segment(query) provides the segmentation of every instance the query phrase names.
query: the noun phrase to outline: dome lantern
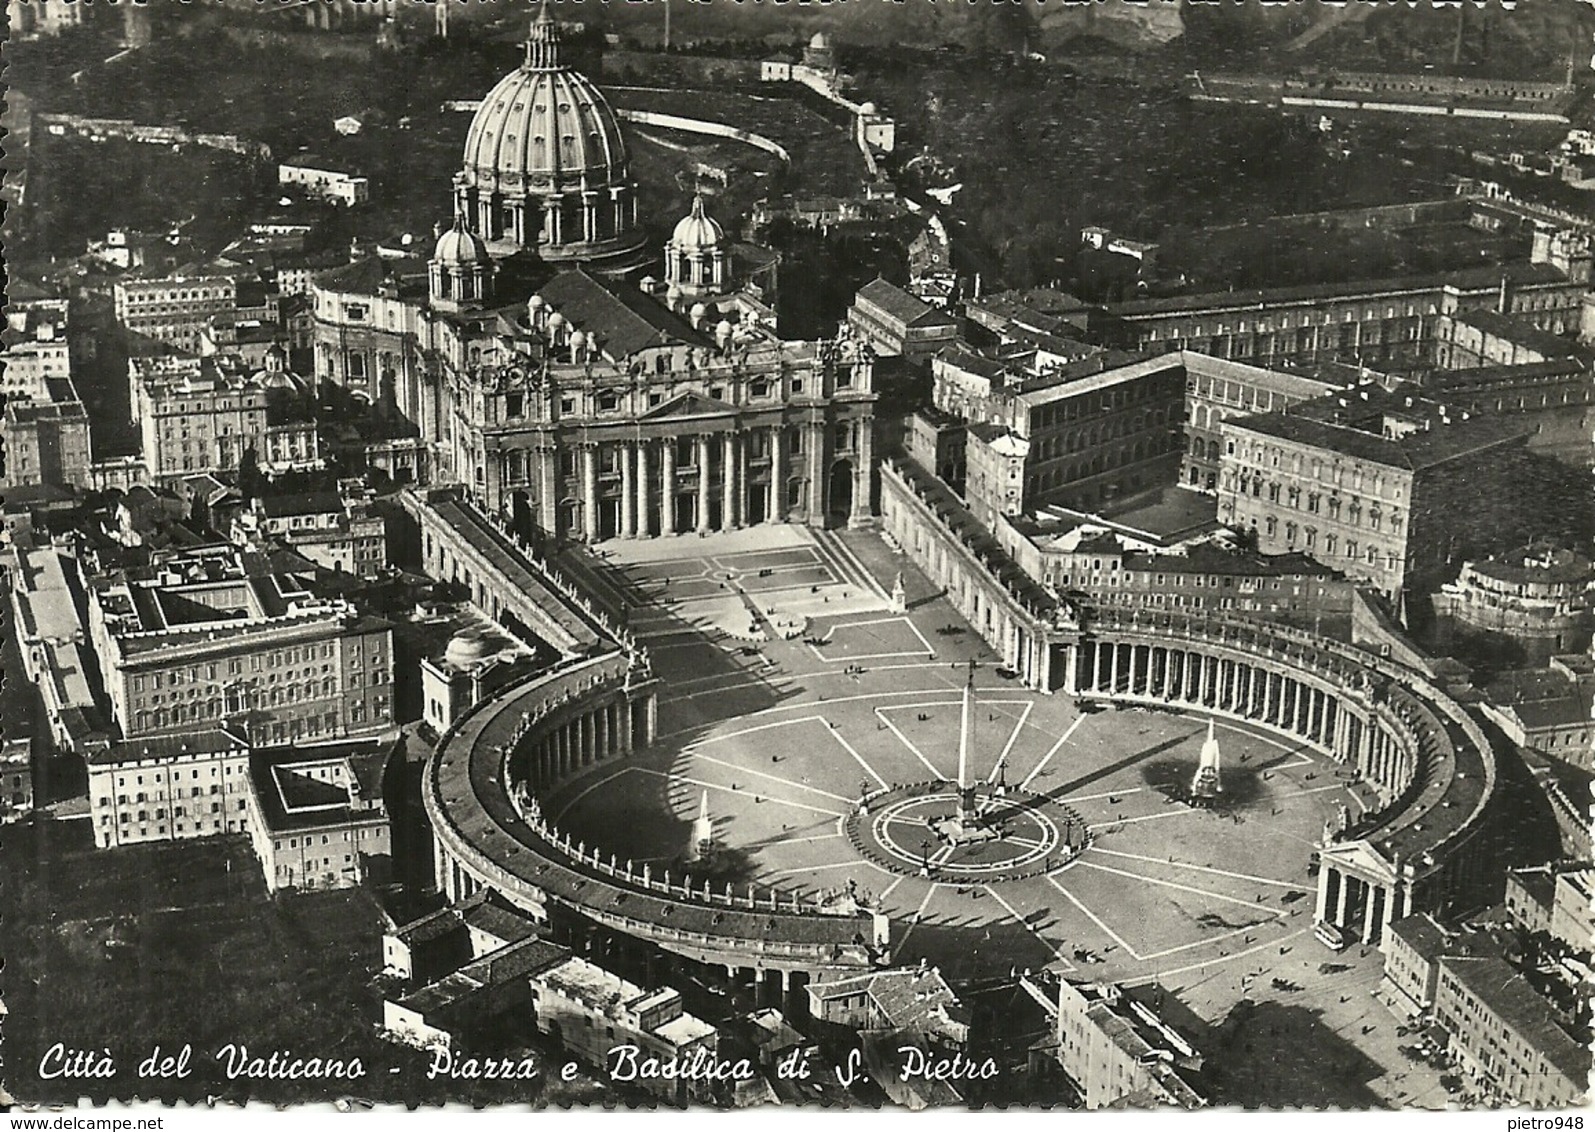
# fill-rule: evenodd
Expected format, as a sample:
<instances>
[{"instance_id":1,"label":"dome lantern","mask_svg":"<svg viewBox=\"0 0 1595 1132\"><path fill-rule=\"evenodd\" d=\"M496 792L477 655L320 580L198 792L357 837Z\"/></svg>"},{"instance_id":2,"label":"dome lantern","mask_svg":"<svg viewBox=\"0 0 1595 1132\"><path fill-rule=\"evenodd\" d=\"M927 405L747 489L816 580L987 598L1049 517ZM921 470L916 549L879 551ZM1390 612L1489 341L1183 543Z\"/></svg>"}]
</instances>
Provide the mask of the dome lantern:
<instances>
[{"instance_id":1,"label":"dome lantern","mask_svg":"<svg viewBox=\"0 0 1595 1132\"><path fill-rule=\"evenodd\" d=\"M561 69L560 46L560 35L557 23L553 19L549 0L543 0L532 23L529 36L525 45L526 51L523 69L530 71L551 71Z\"/></svg>"}]
</instances>

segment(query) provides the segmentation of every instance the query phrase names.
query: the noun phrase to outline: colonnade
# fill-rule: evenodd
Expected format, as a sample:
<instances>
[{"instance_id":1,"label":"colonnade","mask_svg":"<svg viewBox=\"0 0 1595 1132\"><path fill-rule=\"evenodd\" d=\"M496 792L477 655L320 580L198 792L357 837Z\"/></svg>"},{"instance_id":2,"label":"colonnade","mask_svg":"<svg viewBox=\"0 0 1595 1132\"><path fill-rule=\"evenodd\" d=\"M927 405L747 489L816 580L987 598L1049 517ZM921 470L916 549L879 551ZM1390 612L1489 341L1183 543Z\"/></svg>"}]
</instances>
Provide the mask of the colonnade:
<instances>
[{"instance_id":1,"label":"colonnade","mask_svg":"<svg viewBox=\"0 0 1595 1132\"><path fill-rule=\"evenodd\" d=\"M769 429L770 473L754 484L750 438L741 432L704 433L689 437L691 462L683 468L678 459L679 438L627 441L614 444L614 459L619 472L618 538L640 538L694 531L735 530L758 521L767 523L785 521L781 448L781 427ZM583 527L591 541L604 536L600 512L599 445L591 444L582 448ZM684 495L692 503L683 523L681 503ZM681 481L683 471L694 471L683 493Z\"/></svg>"},{"instance_id":2,"label":"colonnade","mask_svg":"<svg viewBox=\"0 0 1595 1132\"><path fill-rule=\"evenodd\" d=\"M1344 706L1341 694L1312 684L1285 666L1272 666L1266 659L1219 656L1191 646L1084 640L1070 666L1069 690L1079 694L1150 700L1225 713L1286 731L1327 751L1335 760L1364 768L1371 761L1374 738L1364 717ZM1385 744L1378 745L1382 758L1388 754Z\"/></svg>"},{"instance_id":3,"label":"colonnade","mask_svg":"<svg viewBox=\"0 0 1595 1132\"><path fill-rule=\"evenodd\" d=\"M767 523L822 523L833 508L857 526L870 517L871 423L868 418L818 419L761 424L742 421L729 412L700 420L643 422L660 434L613 437L604 433L635 430L628 425L603 430L575 428L559 436L491 453L487 494L490 507L519 514L529 506L529 519L543 530L590 541L734 530Z\"/></svg>"},{"instance_id":4,"label":"colonnade","mask_svg":"<svg viewBox=\"0 0 1595 1132\"><path fill-rule=\"evenodd\" d=\"M584 706L568 718L540 729L536 737L514 754L512 762L535 792L580 769L607 758L630 754L637 745L636 732L645 726L650 734L654 726L652 718L657 709L655 696L636 702L623 696L611 701Z\"/></svg>"},{"instance_id":5,"label":"colonnade","mask_svg":"<svg viewBox=\"0 0 1595 1132\"><path fill-rule=\"evenodd\" d=\"M1372 786L1377 797L1370 810L1396 804L1423 771L1425 758L1439 760L1439 746L1446 742L1442 725L1404 691L1394 690L1400 709L1325 678L1322 684L1312 679L1312 669L1282 656L1226 654L1216 639L1210 651L1197 641L1160 643L1131 640L1083 640L1068 654L1065 683L1075 694L1119 700L1155 702L1246 719L1304 740L1356 772L1356 777ZM1320 863L1316 918L1370 944L1379 943L1388 924L1413 910L1412 891L1399 862L1376 859L1373 855L1338 852ZM1345 830L1330 825L1323 848L1336 846Z\"/></svg>"}]
</instances>

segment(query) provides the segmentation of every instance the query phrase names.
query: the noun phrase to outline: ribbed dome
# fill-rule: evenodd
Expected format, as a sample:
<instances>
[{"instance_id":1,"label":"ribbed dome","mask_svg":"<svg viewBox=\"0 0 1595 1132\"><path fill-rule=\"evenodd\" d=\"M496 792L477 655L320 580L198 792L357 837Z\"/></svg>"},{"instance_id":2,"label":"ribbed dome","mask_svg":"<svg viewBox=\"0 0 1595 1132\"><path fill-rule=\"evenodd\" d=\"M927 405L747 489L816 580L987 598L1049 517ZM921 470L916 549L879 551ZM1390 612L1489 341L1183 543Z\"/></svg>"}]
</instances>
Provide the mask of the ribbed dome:
<instances>
[{"instance_id":1,"label":"ribbed dome","mask_svg":"<svg viewBox=\"0 0 1595 1132\"><path fill-rule=\"evenodd\" d=\"M481 189L520 192L539 189L553 191L576 184L591 191L629 180L629 155L614 113L595 85L562 61L557 25L545 0L533 25L523 65L500 81L484 99L468 131L464 154L464 183Z\"/></svg>"},{"instance_id":2,"label":"ribbed dome","mask_svg":"<svg viewBox=\"0 0 1595 1132\"><path fill-rule=\"evenodd\" d=\"M638 222L636 192L625 141L612 110L593 84L565 63L549 0L544 1L532 26L523 65L498 83L485 98L467 133L463 167L454 180L454 203L467 228L482 238L495 259L530 251L549 263L579 264L605 275L621 277L642 263L643 233Z\"/></svg>"},{"instance_id":3,"label":"ribbed dome","mask_svg":"<svg viewBox=\"0 0 1595 1132\"><path fill-rule=\"evenodd\" d=\"M466 229L461 218L457 215L453 224L438 240L433 255L433 261L443 266L452 267L492 263L487 248L481 239Z\"/></svg>"},{"instance_id":4,"label":"ribbed dome","mask_svg":"<svg viewBox=\"0 0 1595 1132\"><path fill-rule=\"evenodd\" d=\"M674 229L671 242L673 248L679 251L707 250L718 246L723 238L723 230L720 224L706 214L701 193L694 196L690 214L678 222Z\"/></svg>"}]
</instances>

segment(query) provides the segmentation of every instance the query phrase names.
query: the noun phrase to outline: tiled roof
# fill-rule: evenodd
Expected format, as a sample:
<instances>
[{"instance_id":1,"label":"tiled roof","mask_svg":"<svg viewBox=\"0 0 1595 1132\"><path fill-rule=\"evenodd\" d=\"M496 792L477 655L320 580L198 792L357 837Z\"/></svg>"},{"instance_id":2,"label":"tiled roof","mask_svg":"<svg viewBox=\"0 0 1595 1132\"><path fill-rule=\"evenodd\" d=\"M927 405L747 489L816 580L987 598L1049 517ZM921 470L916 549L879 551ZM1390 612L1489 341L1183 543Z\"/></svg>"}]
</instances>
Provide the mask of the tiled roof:
<instances>
[{"instance_id":1,"label":"tiled roof","mask_svg":"<svg viewBox=\"0 0 1595 1132\"><path fill-rule=\"evenodd\" d=\"M600 349L617 360L629 357L648 347L676 344L706 346L710 341L677 315L634 287L625 287L599 279L578 268L557 274L537 291L553 308L579 330L597 334Z\"/></svg>"},{"instance_id":2,"label":"tiled roof","mask_svg":"<svg viewBox=\"0 0 1595 1132\"><path fill-rule=\"evenodd\" d=\"M877 278L858 290L856 298L866 301L882 310L890 316L901 321L907 326L914 326L922 320L939 323L953 323L951 316L937 310L913 295L881 278Z\"/></svg>"},{"instance_id":3,"label":"tiled roof","mask_svg":"<svg viewBox=\"0 0 1595 1132\"><path fill-rule=\"evenodd\" d=\"M1533 990L1523 974L1502 959L1494 957L1447 957L1441 960L1441 967L1494 1014L1524 1038L1558 1070L1570 1079L1583 1083L1587 1080L1591 1065L1590 1049L1572 1038L1557 1024L1549 1002Z\"/></svg>"},{"instance_id":4,"label":"tiled roof","mask_svg":"<svg viewBox=\"0 0 1595 1132\"><path fill-rule=\"evenodd\" d=\"M1547 358L1560 358L1583 355L1588 357L1588 351L1572 340L1542 330L1526 322L1488 310L1462 311L1452 317L1454 321L1478 330L1489 336L1505 340L1531 349Z\"/></svg>"},{"instance_id":5,"label":"tiled roof","mask_svg":"<svg viewBox=\"0 0 1595 1132\"><path fill-rule=\"evenodd\" d=\"M1518 263L1498 266L1484 266L1445 273L1260 289L1254 289L1135 300L1108 306L1110 313L1126 318L1185 312L1241 310L1255 310L1295 302L1325 301L1410 292L1437 291L1449 284L1463 290L1480 290L1497 286L1503 277L1518 285L1565 282L1566 274L1548 264Z\"/></svg>"},{"instance_id":6,"label":"tiled roof","mask_svg":"<svg viewBox=\"0 0 1595 1132\"><path fill-rule=\"evenodd\" d=\"M1287 410L1232 419L1226 425L1393 467L1418 470L1522 438L1528 434L1523 423L1499 417L1447 418L1436 404L1364 387L1359 394L1333 394L1297 405ZM1426 426L1397 439L1380 433L1386 413L1413 419L1422 418Z\"/></svg>"},{"instance_id":7,"label":"tiled roof","mask_svg":"<svg viewBox=\"0 0 1595 1132\"><path fill-rule=\"evenodd\" d=\"M344 509L340 496L335 492L313 492L281 496L262 497L259 501L262 512L269 517L284 517L331 513L342 513Z\"/></svg>"}]
</instances>

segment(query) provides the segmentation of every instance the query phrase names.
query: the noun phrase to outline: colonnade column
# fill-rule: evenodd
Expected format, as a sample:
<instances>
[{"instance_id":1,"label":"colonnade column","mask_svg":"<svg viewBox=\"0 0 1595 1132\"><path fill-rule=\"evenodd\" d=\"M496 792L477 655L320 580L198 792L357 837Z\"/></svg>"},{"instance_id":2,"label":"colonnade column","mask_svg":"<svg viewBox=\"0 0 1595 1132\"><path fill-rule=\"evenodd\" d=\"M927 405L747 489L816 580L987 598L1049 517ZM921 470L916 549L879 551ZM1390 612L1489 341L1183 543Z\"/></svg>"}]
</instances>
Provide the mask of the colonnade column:
<instances>
[{"instance_id":1,"label":"colonnade column","mask_svg":"<svg viewBox=\"0 0 1595 1132\"><path fill-rule=\"evenodd\" d=\"M1370 945L1376 943L1379 929L1382 925L1382 919L1385 890L1383 886L1369 885L1364 916L1363 941Z\"/></svg>"}]
</instances>

